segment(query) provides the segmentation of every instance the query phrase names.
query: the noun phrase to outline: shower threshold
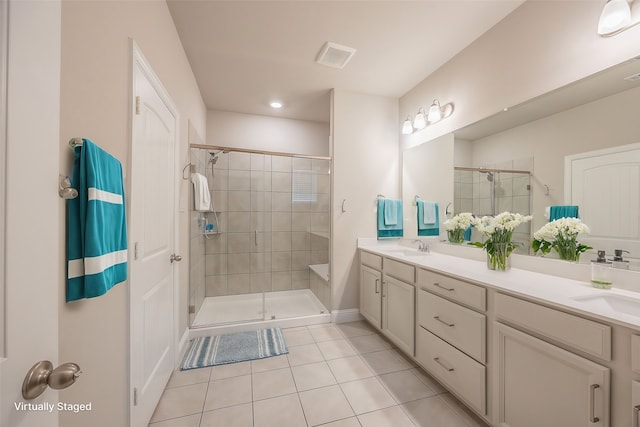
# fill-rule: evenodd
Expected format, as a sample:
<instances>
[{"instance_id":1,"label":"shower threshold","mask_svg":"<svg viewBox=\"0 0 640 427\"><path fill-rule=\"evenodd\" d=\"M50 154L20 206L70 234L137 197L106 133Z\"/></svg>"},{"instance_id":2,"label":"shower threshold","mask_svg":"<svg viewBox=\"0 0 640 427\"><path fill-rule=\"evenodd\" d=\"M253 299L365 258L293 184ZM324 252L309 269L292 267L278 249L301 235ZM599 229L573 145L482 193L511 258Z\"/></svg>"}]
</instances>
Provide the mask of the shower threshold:
<instances>
[{"instance_id":1,"label":"shower threshold","mask_svg":"<svg viewBox=\"0 0 640 427\"><path fill-rule=\"evenodd\" d=\"M291 327L330 322L330 313L309 289L269 292L265 294L266 316L262 311L262 293L212 297L206 297L191 326L190 337L222 333L227 333L271 327Z\"/></svg>"}]
</instances>

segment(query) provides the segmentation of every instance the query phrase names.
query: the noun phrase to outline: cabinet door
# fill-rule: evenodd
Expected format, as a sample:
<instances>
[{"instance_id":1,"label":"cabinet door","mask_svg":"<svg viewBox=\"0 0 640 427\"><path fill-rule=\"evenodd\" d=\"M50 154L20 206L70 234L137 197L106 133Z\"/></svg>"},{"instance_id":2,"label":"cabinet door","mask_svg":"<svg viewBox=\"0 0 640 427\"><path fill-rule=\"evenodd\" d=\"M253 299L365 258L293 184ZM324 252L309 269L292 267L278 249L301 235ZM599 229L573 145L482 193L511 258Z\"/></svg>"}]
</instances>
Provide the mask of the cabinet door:
<instances>
[{"instance_id":1,"label":"cabinet door","mask_svg":"<svg viewBox=\"0 0 640 427\"><path fill-rule=\"evenodd\" d=\"M609 376L609 369L543 341L504 325L496 322L496 384L496 417L495 424L504 427L570 426L609 427Z\"/></svg>"},{"instance_id":2,"label":"cabinet door","mask_svg":"<svg viewBox=\"0 0 640 427\"><path fill-rule=\"evenodd\" d=\"M382 303L382 331L388 337L400 348L408 354L414 356L415 307L415 290L414 286L385 275L383 280Z\"/></svg>"},{"instance_id":3,"label":"cabinet door","mask_svg":"<svg viewBox=\"0 0 640 427\"><path fill-rule=\"evenodd\" d=\"M381 316L382 276L381 272L365 266L361 266L360 277L360 313L371 323L377 328L381 329Z\"/></svg>"}]
</instances>

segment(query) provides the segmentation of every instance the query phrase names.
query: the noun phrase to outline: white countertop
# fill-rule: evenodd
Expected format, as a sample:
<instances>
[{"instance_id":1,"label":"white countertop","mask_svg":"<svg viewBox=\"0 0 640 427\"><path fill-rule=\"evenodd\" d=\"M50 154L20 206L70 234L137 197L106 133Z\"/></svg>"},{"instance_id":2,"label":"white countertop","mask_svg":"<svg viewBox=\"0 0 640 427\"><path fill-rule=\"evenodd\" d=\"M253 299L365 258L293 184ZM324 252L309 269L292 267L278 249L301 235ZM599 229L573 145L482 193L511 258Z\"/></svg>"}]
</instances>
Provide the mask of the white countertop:
<instances>
[{"instance_id":1,"label":"white countertop","mask_svg":"<svg viewBox=\"0 0 640 427\"><path fill-rule=\"evenodd\" d=\"M560 308L593 318L635 329L640 331L640 293L614 287L608 290L593 288L590 283L512 267L509 271L493 271L488 269L485 262L434 252L420 256L407 256L396 252L401 250L418 252L414 249L391 242L366 239L359 239L358 247L364 250L458 278L480 284L486 287L504 291L515 296L521 296L548 305ZM636 316L633 309L626 312L617 311L606 304L590 304L573 298L612 295L619 296L622 302L637 303L639 308Z\"/></svg>"}]
</instances>

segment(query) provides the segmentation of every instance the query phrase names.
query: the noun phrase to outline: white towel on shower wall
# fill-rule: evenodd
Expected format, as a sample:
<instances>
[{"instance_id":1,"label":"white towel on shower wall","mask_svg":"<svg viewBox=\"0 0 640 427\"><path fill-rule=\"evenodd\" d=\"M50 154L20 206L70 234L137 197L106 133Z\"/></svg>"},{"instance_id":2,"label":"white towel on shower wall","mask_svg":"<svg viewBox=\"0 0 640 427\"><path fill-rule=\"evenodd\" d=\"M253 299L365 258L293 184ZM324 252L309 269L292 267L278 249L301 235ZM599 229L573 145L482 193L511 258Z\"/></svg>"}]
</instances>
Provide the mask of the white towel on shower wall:
<instances>
[{"instance_id":1,"label":"white towel on shower wall","mask_svg":"<svg viewBox=\"0 0 640 427\"><path fill-rule=\"evenodd\" d=\"M191 178L194 188L194 209L197 211L210 211L211 207L211 203L208 182L205 176L201 174L197 173L192 173Z\"/></svg>"}]
</instances>

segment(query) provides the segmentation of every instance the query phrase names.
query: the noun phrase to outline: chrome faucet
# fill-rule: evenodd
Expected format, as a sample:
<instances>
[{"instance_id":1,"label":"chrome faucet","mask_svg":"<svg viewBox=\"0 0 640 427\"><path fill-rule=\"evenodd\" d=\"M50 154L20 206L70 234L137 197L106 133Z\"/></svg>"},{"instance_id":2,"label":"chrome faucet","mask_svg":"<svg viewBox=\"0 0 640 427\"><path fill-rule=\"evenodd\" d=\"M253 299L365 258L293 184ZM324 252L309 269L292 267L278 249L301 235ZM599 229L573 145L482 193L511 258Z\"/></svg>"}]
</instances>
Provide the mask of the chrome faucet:
<instances>
[{"instance_id":1,"label":"chrome faucet","mask_svg":"<svg viewBox=\"0 0 640 427\"><path fill-rule=\"evenodd\" d=\"M419 244L418 249L420 252L424 252L428 253L430 252L429 245L428 243L419 239L415 239L417 240L413 240L412 243L417 243Z\"/></svg>"}]
</instances>

